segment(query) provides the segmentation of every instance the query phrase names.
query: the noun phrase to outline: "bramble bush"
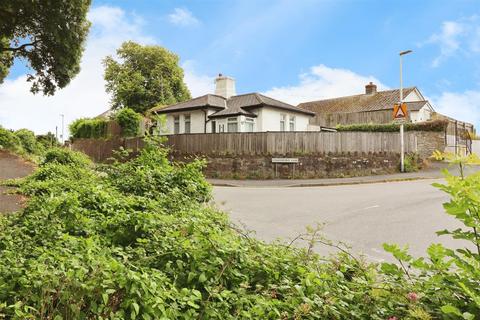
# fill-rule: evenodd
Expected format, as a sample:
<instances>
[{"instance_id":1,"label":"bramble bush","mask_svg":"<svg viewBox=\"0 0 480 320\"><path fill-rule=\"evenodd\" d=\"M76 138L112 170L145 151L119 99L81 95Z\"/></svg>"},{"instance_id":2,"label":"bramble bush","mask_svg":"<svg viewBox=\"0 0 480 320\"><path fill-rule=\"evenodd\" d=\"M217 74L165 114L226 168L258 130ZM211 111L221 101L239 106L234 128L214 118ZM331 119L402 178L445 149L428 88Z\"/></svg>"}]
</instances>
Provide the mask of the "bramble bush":
<instances>
[{"instance_id":1,"label":"bramble bush","mask_svg":"<svg viewBox=\"0 0 480 320\"><path fill-rule=\"evenodd\" d=\"M434 252L432 262L415 259L411 264L426 271L405 275L397 264L383 264L381 268L357 258L341 247L326 240L314 228L301 237L309 245L304 250L280 243L268 244L251 238L249 233L230 224L226 215L209 205L210 187L201 174L202 161L179 165L168 162L166 151L150 143L134 160L95 167L89 161L62 161L77 158L52 152L32 175L15 183L29 199L25 209L18 213L0 217L0 315L8 319L410 319L459 318L455 313L474 312L475 283L480 278L470 255L468 267L459 275L453 269L453 263L441 262L449 251L433 246L428 252ZM327 259L314 254L312 249L315 244L333 245L342 253ZM405 266L410 256L396 246L386 246ZM471 179L467 192L472 198L468 201L479 201L474 186L478 181ZM462 197L456 188L455 197ZM479 203L471 202L477 209Z\"/></svg>"}]
</instances>

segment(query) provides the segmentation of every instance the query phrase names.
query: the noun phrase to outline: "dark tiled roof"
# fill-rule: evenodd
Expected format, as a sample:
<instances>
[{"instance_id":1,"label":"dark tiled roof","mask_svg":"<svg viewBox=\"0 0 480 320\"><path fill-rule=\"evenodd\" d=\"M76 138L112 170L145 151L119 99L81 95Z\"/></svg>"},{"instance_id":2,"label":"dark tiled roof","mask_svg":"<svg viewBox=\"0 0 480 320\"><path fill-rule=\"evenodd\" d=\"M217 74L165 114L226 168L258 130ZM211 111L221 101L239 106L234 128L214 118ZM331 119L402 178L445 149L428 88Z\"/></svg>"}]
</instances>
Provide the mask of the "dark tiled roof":
<instances>
[{"instance_id":1,"label":"dark tiled roof","mask_svg":"<svg viewBox=\"0 0 480 320\"><path fill-rule=\"evenodd\" d=\"M395 90L379 91L374 94L363 94L316 101L302 103L298 105L298 107L318 113L347 113L372 111L393 109L394 104L399 102L399 89L393 89ZM411 92L415 90L414 86L409 88L404 88L403 91L404 97L408 96Z\"/></svg>"},{"instance_id":2,"label":"dark tiled roof","mask_svg":"<svg viewBox=\"0 0 480 320\"><path fill-rule=\"evenodd\" d=\"M228 99L220 96L209 94L183 102L165 107L157 107L150 110L150 111L158 113L166 113L210 107L221 109L209 117L221 117L237 115L242 114L240 115L257 116L248 110L250 108L267 106L305 114L313 116L313 112L293 106L288 104L268 97L258 93L246 94L233 96Z\"/></svg>"},{"instance_id":3,"label":"dark tiled roof","mask_svg":"<svg viewBox=\"0 0 480 320\"><path fill-rule=\"evenodd\" d=\"M225 108L225 99L221 96L210 94L202 96L186 101L171 105L164 107L166 106L155 107L149 110L150 112L163 113L175 112L177 111L188 110L205 107L211 107L221 109Z\"/></svg>"}]
</instances>

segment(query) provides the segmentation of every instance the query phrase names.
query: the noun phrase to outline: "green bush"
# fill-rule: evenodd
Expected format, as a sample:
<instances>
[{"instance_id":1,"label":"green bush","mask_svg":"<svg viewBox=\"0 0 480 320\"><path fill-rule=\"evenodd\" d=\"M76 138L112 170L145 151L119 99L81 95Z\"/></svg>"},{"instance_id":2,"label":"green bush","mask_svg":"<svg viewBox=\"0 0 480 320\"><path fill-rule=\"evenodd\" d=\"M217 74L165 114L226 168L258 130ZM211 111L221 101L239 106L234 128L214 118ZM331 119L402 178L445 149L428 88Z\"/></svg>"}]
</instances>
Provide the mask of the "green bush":
<instances>
[{"instance_id":1,"label":"green bush","mask_svg":"<svg viewBox=\"0 0 480 320\"><path fill-rule=\"evenodd\" d=\"M363 124L341 125L336 126L337 131L348 131L371 132L399 132L400 128L400 124L395 123L383 124L371 124ZM444 132L449 122L445 120L433 120L433 121L414 123L404 123L404 131L427 131Z\"/></svg>"},{"instance_id":2,"label":"green bush","mask_svg":"<svg viewBox=\"0 0 480 320\"><path fill-rule=\"evenodd\" d=\"M56 163L64 165L80 166L84 167L89 166L92 164L91 160L84 154L80 152L68 150L68 149L58 147L56 148L52 148L46 152L42 164L43 165L50 163Z\"/></svg>"},{"instance_id":3,"label":"green bush","mask_svg":"<svg viewBox=\"0 0 480 320\"><path fill-rule=\"evenodd\" d=\"M24 151L28 153L29 154L34 154L39 155L43 153L44 149L43 145L38 142L34 132L27 129L20 129L16 131L15 130L15 134L19 139Z\"/></svg>"},{"instance_id":4,"label":"green bush","mask_svg":"<svg viewBox=\"0 0 480 320\"><path fill-rule=\"evenodd\" d=\"M103 138L107 137L107 129L108 121L104 119L95 118L91 119L86 118L82 118L74 121L69 126L70 135L74 138Z\"/></svg>"},{"instance_id":5,"label":"green bush","mask_svg":"<svg viewBox=\"0 0 480 320\"><path fill-rule=\"evenodd\" d=\"M13 131L4 128L0 126L0 150L7 150L15 152L18 152L22 150L22 147L20 139L15 135Z\"/></svg>"},{"instance_id":6,"label":"green bush","mask_svg":"<svg viewBox=\"0 0 480 320\"><path fill-rule=\"evenodd\" d=\"M128 137L134 137L139 134L140 124L142 117L140 114L129 108L122 108L116 113L115 118L118 123L122 129L122 135Z\"/></svg>"},{"instance_id":7,"label":"green bush","mask_svg":"<svg viewBox=\"0 0 480 320\"><path fill-rule=\"evenodd\" d=\"M44 149L47 149L53 147L57 147L61 144L59 142L53 133L49 132L47 134L37 135L37 139L38 143L42 145Z\"/></svg>"}]
</instances>

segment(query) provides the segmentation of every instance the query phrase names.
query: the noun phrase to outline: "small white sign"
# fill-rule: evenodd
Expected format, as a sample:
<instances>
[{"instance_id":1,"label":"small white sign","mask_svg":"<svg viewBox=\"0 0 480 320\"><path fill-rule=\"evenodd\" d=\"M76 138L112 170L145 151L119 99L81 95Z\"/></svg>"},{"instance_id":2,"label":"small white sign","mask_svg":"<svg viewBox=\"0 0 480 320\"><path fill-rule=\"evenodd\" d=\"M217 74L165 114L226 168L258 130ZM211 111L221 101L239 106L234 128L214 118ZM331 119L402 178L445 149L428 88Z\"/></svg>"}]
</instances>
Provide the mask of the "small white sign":
<instances>
[{"instance_id":1,"label":"small white sign","mask_svg":"<svg viewBox=\"0 0 480 320\"><path fill-rule=\"evenodd\" d=\"M298 163L299 161L299 159L297 158L272 158L272 163Z\"/></svg>"}]
</instances>

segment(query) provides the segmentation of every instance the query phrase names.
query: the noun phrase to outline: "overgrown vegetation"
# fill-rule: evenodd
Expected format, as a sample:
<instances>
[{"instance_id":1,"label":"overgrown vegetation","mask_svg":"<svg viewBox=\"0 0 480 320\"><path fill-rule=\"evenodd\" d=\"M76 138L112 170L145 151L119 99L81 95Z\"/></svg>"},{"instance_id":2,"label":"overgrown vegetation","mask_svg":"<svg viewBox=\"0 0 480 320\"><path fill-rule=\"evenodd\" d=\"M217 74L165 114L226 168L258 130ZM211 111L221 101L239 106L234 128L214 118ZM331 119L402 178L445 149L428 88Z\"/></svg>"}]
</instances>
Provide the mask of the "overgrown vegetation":
<instances>
[{"instance_id":1,"label":"overgrown vegetation","mask_svg":"<svg viewBox=\"0 0 480 320\"><path fill-rule=\"evenodd\" d=\"M0 150L6 150L20 155L27 156L42 156L45 152L48 147L51 147L48 144L49 142L45 140L45 136L51 137L49 135L41 136L35 136L34 132L27 129L20 129L16 131L9 130L4 128L0 126ZM54 136L55 142L51 142L51 146L52 145L57 142Z\"/></svg>"},{"instance_id":2,"label":"overgrown vegetation","mask_svg":"<svg viewBox=\"0 0 480 320\"><path fill-rule=\"evenodd\" d=\"M107 132L108 120L100 118L81 118L72 122L69 126L69 131L72 138L107 138Z\"/></svg>"},{"instance_id":3,"label":"overgrown vegetation","mask_svg":"<svg viewBox=\"0 0 480 320\"><path fill-rule=\"evenodd\" d=\"M372 123L368 124L363 124L341 125L336 126L337 131L349 131L372 132L398 132L400 129L400 124L395 123L383 124L375 124ZM434 120L432 121L423 122L415 123L404 123L404 131L433 131L440 132L445 131L449 121L443 120Z\"/></svg>"},{"instance_id":4,"label":"overgrown vegetation","mask_svg":"<svg viewBox=\"0 0 480 320\"><path fill-rule=\"evenodd\" d=\"M201 174L202 161L184 165L168 163L166 151L150 144L135 159L95 168L89 161L78 160L79 155L65 150L48 152L45 161L33 175L18 183L21 192L31 198L21 213L0 217L0 314L9 319L432 319L474 319L469 315L480 316L478 303L480 258L476 251L463 250L455 251L433 244L428 251L430 259L413 259L404 250L392 245L385 245L402 263L398 265L386 263L379 267L356 258L342 247L325 240L315 228L298 238L308 242L307 249L298 249L286 244L268 245L250 237L248 233L231 225L225 215L209 205L210 188ZM452 195L452 201L445 205L447 212L456 216L471 229L480 227L477 215L480 207L480 175L462 179L448 176L448 185L440 187ZM328 260L314 254L312 249L317 243L337 247L342 253ZM454 235L478 244L473 234L454 231Z\"/></svg>"},{"instance_id":5,"label":"overgrown vegetation","mask_svg":"<svg viewBox=\"0 0 480 320\"><path fill-rule=\"evenodd\" d=\"M142 116L133 110L129 108L121 108L115 115L115 119L118 123L122 129L122 135L128 137L134 137L139 134L140 126L140 121L142 120Z\"/></svg>"},{"instance_id":6,"label":"overgrown vegetation","mask_svg":"<svg viewBox=\"0 0 480 320\"><path fill-rule=\"evenodd\" d=\"M405 154L404 161L404 172L416 172L420 170L421 168L421 160L418 154L414 153L407 153L409 154Z\"/></svg>"}]
</instances>

